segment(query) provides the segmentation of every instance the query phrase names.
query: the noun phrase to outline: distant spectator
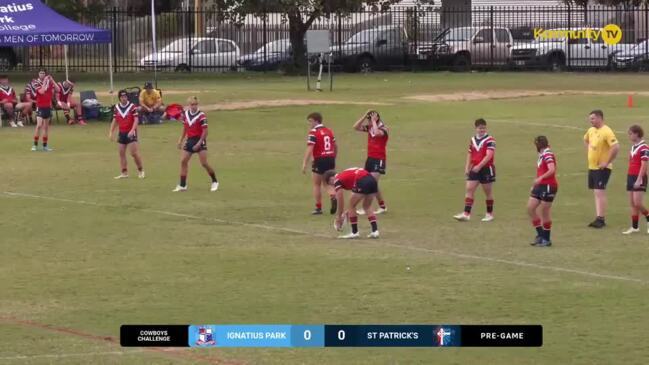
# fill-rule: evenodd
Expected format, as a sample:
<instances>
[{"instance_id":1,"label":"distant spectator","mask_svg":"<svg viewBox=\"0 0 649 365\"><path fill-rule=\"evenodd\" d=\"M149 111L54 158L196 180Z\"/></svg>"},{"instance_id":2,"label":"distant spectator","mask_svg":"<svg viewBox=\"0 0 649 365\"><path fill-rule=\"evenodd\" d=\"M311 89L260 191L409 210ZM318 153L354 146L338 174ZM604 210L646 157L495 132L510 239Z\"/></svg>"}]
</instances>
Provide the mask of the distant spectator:
<instances>
[{"instance_id":1,"label":"distant spectator","mask_svg":"<svg viewBox=\"0 0 649 365\"><path fill-rule=\"evenodd\" d=\"M165 109L160 92L153 88L152 82L146 82L144 85L144 90L140 91L139 100L140 105L139 112L140 116L146 121L151 121L155 120L159 121L163 116Z\"/></svg>"}]
</instances>

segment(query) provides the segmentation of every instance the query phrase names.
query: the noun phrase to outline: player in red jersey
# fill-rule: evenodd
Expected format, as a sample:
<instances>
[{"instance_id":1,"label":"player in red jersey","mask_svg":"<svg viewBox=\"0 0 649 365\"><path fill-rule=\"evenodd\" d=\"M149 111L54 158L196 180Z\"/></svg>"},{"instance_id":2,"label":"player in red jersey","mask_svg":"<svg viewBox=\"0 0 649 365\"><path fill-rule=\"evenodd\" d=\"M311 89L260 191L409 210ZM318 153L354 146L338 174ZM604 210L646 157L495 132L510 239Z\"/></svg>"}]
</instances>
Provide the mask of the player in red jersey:
<instances>
[{"instance_id":1,"label":"player in red jersey","mask_svg":"<svg viewBox=\"0 0 649 365\"><path fill-rule=\"evenodd\" d=\"M63 110L67 121L70 125L77 123L80 125L85 126L86 122L84 121L81 108L81 104L75 100L73 96L75 83L71 80L67 80L62 82L57 83L59 90L56 94L57 106ZM75 114L74 120L70 115L70 110L73 110Z\"/></svg>"},{"instance_id":2,"label":"player in red jersey","mask_svg":"<svg viewBox=\"0 0 649 365\"><path fill-rule=\"evenodd\" d=\"M348 218L351 225L351 233L338 237L344 239L354 239L360 237L358 229L358 218L356 212L357 205L362 201L363 208L368 214L368 219L371 225L371 233L366 237L371 238L379 238L379 234L376 216L372 213L370 209L372 202L378 191L378 183L369 172L364 169L358 168L349 168L337 174L334 170L327 171L323 176L324 181L330 186L334 187L339 206L335 219L334 226L338 231L342 230L345 218ZM352 193L349 202L349 206L345 214L344 190L350 190Z\"/></svg>"},{"instance_id":3,"label":"player in red jersey","mask_svg":"<svg viewBox=\"0 0 649 365\"><path fill-rule=\"evenodd\" d=\"M465 208L463 212L454 216L457 221L469 221L474 200L474 195L478 185L482 185L484 191L486 196L486 203L487 211L485 216L481 221L488 222L494 219L493 212L494 200L492 186L496 179L494 160L496 144L494 138L487 133L487 124L485 120L481 118L475 121L476 135L471 138L465 166L465 174L467 178L466 185L465 204Z\"/></svg>"},{"instance_id":4,"label":"player in red jersey","mask_svg":"<svg viewBox=\"0 0 649 365\"><path fill-rule=\"evenodd\" d=\"M35 128L34 139L34 143L32 147L32 151L37 151L40 137L42 131L43 137L43 151L48 152L53 150L48 147L48 139L49 125L51 117L51 112L53 96L55 92L59 92L58 86L51 75L50 76L44 68L39 71L38 83L35 86L37 110L37 124Z\"/></svg>"},{"instance_id":5,"label":"player in red jersey","mask_svg":"<svg viewBox=\"0 0 649 365\"><path fill-rule=\"evenodd\" d=\"M322 115L319 113L312 113L307 116L307 121L311 129L308 134L307 141L307 147L303 158L302 169L304 175L309 161L313 156L312 169L313 194L315 199L315 208L312 214L317 215L322 214L322 185L326 186L329 194L331 203L330 214L335 214L337 209L337 202L333 188L329 187L326 182L322 177L325 172L335 169L335 161L337 153L337 144L333 132L324 126L322 120Z\"/></svg>"},{"instance_id":6,"label":"player in red jersey","mask_svg":"<svg viewBox=\"0 0 649 365\"><path fill-rule=\"evenodd\" d=\"M558 191L558 182L556 178L556 159L554 153L550 150L548 138L544 136L537 136L534 141L538 154L536 178L531 189L531 194L528 203L527 208L532 224L536 230L536 237L533 245L539 247L547 247L551 246L551 228L552 226L551 213L552 204Z\"/></svg>"},{"instance_id":7,"label":"player in red jersey","mask_svg":"<svg viewBox=\"0 0 649 365\"><path fill-rule=\"evenodd\" d=\"M368 140L367 157L365 164L365 168L378 182L381 175L385 175L386 171L386 148L389 138L388 129L383 121L380 117L379 113L373 110L369 110L354 124L353 128L360 132L367 133ZM381 191L376 194L379 208L373 214L381 214L387 212L387 208L383 199ZM364 214L364 211L359 210L357 213Z\"/></svg>"},{"instance_id":8,"label":"player in red jersey","mask_svg":"<svg viewBox=\"0 0 649 365\"><path fill-rule=\"evenodd\" d=\"M34 85L39 83L38 79L33 79L25 85L23 97L19 104L21 108L23 115L27 116L27 121L31 124L33 110L36 108L36 89Z\"/></svg>"},{"instance_id":9,"label":"player in red jersey","mask_svg":"<svg viewBox=\"0 0 649 365\"><path fill-rule=\"evenodd\" d=\"M127 149L129 149L137 167L138 171L138 177L142 179L145 175L139 150L139 145L137 137L137 130L139 122L137 107L128 100L128 93L124 90L120 90L118 94L119 99L119 103L114 105L114 114L112 122L110 126L109 135L109 140L114 141L114 131L118 126L118 138L121 173L114 179L128 178L128 173L126 153Z\"/></svg>"},{"instance_id":10,"label":"player in red jersey","mask_svg":"<svg viewBox=\"0 0 649 365\"><path fill-rule=\"evenodd\" d=\"M206 140L208 132L207 116L198 108L199 102L196 96L188 98L188 108L182 113L183 132L178 142L178 148L182 150L181 157L180 182L172 192L182 192L187 190L187 185L186 181L187 177L189 161L194 153L198 153L201 164L208 173L212 181L210 191L214 192L218 190L219 184L214 171L207 161L207 147Z\"/></svg>"},{"instance_id":11,"label":"player in red jersey","mask_svg":"<svg viewBox=\"0 0 649 365\"><path fill-rule=\"evenodd\" d=\"M629 164L627 182L627 189L631 208L632 222L632 227L622 233L626 235L639 232L639 215L642 214L646 219L648 224L647 233L649 233L649 211L643 204L644 195L647 189L648 179L649 147L643 139L644 135L643 129L638 125L632 125L627 132L632 145L629 157Z\"/></svg>"},{"instance_id":12,"label":"player in red jersey","mask_svg":"<svg viewBox=\"0 0 649 365\"><path fill-rule=\"evenodd\" d=\"M6 75L0 75L0 107L6 116L9 123L12 127L19 127L15 120L15 111L18 105L18 101L14 89L10 86L8 76Z\"/></svg>"}]
</instances>

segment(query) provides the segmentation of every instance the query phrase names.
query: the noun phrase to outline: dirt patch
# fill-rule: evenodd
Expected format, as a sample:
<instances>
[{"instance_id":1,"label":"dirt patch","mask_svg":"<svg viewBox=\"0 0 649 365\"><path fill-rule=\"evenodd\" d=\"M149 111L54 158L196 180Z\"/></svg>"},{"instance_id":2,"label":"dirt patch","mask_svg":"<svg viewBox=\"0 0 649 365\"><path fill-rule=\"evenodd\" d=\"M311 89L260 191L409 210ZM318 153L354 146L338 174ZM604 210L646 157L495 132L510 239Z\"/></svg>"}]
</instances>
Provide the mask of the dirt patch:
<instances>
[{"instance_id":1,"label":"dirt patch","mask_svg":"<svg viewBox=\"0 0 649 365\"><path fill-rule=\"evenodd\" d=\"M552 96L573 95L634 95L649 96L649 92L645 91L596 91L574 90L563 90L559 91L545 90L485 90L483 91L478 91L460 92L444 94L427 94L415 95L404 97L404 99L433 102L458 101L492 100L505 99L512 99L532 97Z\"/></svg>"},{"instance_id":2,"label":"dirt patch","mask_svg":"<svg viewBox=\"0 0 649 365\"><path fill-rule=\"evenodd\" d=\"M256 100L233 102L214 104L205 104L201 106L201 110L206 111L238 110L259 108L266 107L306 106L309 105L374 105L391 105L386 103L370 102L359 102L349 101L327 100L301 99L278 99L276 100Z\"/></svg>"}]
</instances>

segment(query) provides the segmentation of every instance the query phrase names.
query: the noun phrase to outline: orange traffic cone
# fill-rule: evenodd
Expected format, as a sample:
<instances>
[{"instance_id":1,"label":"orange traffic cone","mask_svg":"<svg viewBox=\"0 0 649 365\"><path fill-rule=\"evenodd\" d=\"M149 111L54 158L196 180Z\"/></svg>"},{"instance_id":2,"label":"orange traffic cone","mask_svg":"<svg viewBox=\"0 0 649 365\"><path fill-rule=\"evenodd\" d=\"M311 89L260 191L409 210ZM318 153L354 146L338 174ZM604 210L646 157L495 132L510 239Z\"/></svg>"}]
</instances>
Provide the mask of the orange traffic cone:
<instances>
[{"instance_id":1,"label":"orange traffic cone","mask_svg":"<svg viewBox=\"0 0 649 365\"><path fill-rule=\"evenodd\" d=\"M629 94L627 100L627 107L629 108L633 108L634 105L633 96L632 94Z\"/></svg>"}]
</instances>

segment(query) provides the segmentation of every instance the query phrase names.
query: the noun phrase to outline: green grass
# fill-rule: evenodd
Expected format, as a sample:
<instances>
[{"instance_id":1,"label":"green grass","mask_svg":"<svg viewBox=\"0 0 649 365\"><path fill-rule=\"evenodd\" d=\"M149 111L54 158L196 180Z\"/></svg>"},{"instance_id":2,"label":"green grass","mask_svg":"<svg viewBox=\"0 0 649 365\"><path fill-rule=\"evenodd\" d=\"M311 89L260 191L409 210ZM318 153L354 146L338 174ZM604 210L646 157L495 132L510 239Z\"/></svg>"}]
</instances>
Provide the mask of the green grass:
<instances>
[{"instance_id":1,"label":"green grass","mask_svg":"<svg viewBox=\"0 0 649 365\"><path fill-rule=\"evenodd\" d=\"M116 146L107 140L107 124L97 123L84 128L56 125L50 133L54 154L29 153L31 129L1 129L0 172L0 363L23 364L207 363L211 360L231 360L251 364L429 364L644 364L649 356L646 341L649 241L646 236L622 237L620 233L629 223L625 183L626 155L629 145L623 133L617 133L623 147L610 184L609 228L596 232L585 227L595 213L591 193L586 189L585 154L581 142L589 110L602 107L613 130L623 132L632 121L647 124L649 97L636 97L636 109L625 108L626 96L555 96L489 101L429 103L401 99L407 95L480 90L644 90L649 77L637 74L509 74L399 73L337 76L334 93L306 94L304 79L264 75L164 75L161 88L197 92L205 104L254 99L319 99L388 102L379 109L391 128L387 177L380 182L391 212L379 218L381 240L337 241L328 216L312 217L309 178L299 173L307 128L303 118L312 110L322 111L340 146L339 168L363 164L366 138L350 129L366 105L296 106L210 113L209 157L221 180L221 191L209 194L209 179L193 159L187 194L171 194L178 178L177 124L142 127L139 135L148 179L112 180L119 173ZM536 323L544 325L544 347L523 349L223 349L181 350L169 353L121 349L115 343L78 334L117 338L122 323L422 323ZM497 141L496 222L458 224L449 217L463 207L463 164L474 118L485 116ZM534 250L527 243L534 235L524 212L537 157L531 141L538 133L548 135L558 159L560 189L554 211L554 247ZM78 89L106 90L104 75L80 75ZM136 74L117 78L118 87L140 84L148 76ZM476 218L484 212L482 195L477 195ZM181 102L187 95L169 94L167 101ZM367 221L360 219L361 230L367 232ZM55 331L53 327L71 329L75 333ZM15 75L15 85L25 78Z\"/></svg>"}]
</instances>

